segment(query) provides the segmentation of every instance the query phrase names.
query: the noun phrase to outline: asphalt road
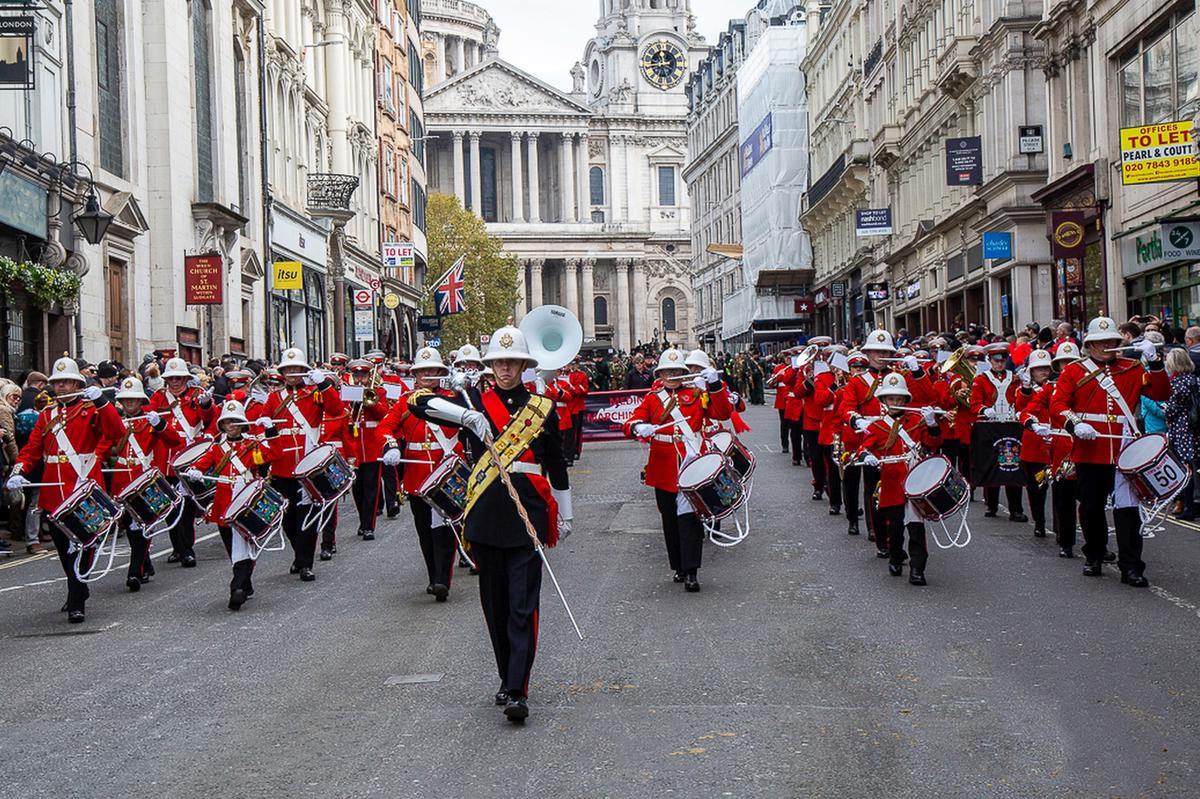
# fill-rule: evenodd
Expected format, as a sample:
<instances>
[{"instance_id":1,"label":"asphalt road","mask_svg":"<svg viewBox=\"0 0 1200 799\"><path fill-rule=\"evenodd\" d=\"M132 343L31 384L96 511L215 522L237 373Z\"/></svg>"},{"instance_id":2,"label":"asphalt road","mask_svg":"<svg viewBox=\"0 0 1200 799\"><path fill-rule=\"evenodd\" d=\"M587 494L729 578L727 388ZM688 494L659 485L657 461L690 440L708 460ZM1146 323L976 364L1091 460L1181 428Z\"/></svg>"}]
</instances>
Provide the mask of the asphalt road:
<instances>
[{"instance_id":1,"label":"asphalt road","mask_svg":"<svg viewBox=\"0 0 1200 799\"><path fill-rule=\"evenodd\" d=\"M549 585L544 586L541 640L531 688L532 715L524 729L511 727L490 700L498 684L472 577L458 569L449 603L440 606L424 593L423 568L407 510L372 542L359 541L346 521L339 555L308 585L287 574L286 552L259 561L255 596L238 614L226 610L229 564L216 537L199 544L200 568L187 571L159 560L157 579L132 596L115 573L94 588L86 625L68 626L58 610L66 591L55 559L0 563L0 721L4 750L3 797L667 797L1151 797L1200 795L1200 530L1171 525L1146 545L1150 591L1121 587L1114 569L1101 580L1080 577L1081 560L1061 561L1051 539L1033 539L1030 526L988 519L973 505L974 541L964 550L932 553L924 589L890 577L865 537L847 537L843 520L809 499L808 472L779 452L773 411L754 408L748 440L758 453L751 538L733 549L706 548L701 594L688 594L670 580L650 491L637 481L644 454L634 443L591 445L573 474L577 532L550 557L587 638L579 642Z\"/></svg>"}]
</instances>

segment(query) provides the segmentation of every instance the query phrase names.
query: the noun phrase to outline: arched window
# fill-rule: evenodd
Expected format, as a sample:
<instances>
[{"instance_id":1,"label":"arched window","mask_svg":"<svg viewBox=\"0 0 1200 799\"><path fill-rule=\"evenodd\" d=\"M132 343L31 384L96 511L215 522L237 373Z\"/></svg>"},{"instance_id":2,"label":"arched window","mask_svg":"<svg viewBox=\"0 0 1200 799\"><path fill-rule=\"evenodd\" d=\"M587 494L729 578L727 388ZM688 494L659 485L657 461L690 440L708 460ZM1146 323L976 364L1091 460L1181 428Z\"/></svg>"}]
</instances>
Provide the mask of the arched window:
<instances>
[{"instance_id":1,"label":"arched window","mask_svg":"<svg viewBox=\"0 0 1200 799\"><path fill-rule=\"evenodd\" d=\"M590 181L590 204L594 206L604 204L604 174L601 167L595 166L590 169L589 175Z\"/></svg>"},{"instance_id":2,"label":"arched window","mask_svg":"<svg viewBox=\"0 0 1200 799\"><path fill-rule=\"evenodd\" d=\"M594 323L597 325L608 325L607 304L606 298L602 296L596 296L594 299Z\"/></svg>"},{"instance_id":3,"label":"arched window","mask_svg":"<svg viewBox=\"0 0 1200 799\"><path fill-rule=\"evenodd\" d=\"M673 298L667 297L662 300L661 307L661 319L663 332L672 332L676 331L676 304Z\"/></svg>"}]
</instances>

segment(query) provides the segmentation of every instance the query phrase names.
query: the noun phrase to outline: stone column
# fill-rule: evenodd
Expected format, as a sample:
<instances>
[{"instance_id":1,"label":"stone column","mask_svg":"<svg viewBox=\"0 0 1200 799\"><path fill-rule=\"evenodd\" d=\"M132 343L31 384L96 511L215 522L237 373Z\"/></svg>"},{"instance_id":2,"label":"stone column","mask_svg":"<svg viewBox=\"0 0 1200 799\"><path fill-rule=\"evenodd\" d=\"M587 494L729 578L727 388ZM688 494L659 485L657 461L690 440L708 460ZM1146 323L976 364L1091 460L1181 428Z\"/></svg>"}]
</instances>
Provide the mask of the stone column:
<instances>
[{"instance_id":1,"label":"stone column","mask_svg":"<svg viewBox=\"0 0 1200 799\"><path fill-rule=\"evenodd\" d=\"M524 212L522 164L522 134L518 132L510 132L511 152L512 209L511 221L519 223L524 221Z\"/></svg>"},{"instance_id":2,"label":"stone column","mask_svg":"<svg viewBox=\"0 0 1200 799\"><path fill-rule=\"evenodd\" d=\"M347 174L352 172L350 149L348 137L349 115L348 105L349 67L350 54L348 44L340 44L335 47L327 48L331 51L326 54L326 95L329 104L328 125L332 172ZM331 40L348 40L345 30L345 17L340 3L333 3L328 8L326 35ZM296 120L296 125L302 125L302 120ZM314 165L313 171L323 171ZM293 6L298 11L298 3Z\"/></svg>"},{"instance_id":3,"label":"stone column","mask_svg":"<svg viewBox=\"0 0 1200 799\"><path fill-rule=\"evenodd\" d=\"M454 45L455 59L455 63L454 74L458 74L465 71L465 40L461 37L455 37Z\"/></svg>"},{"instance_id":4,"label":"stone column","mask_svg":"<svg viewBox=\"0 0 1200 799\"><path fill-rule=\"evenodd\" d=\"M609 221L616 222L623 221L625 216L624 198L625 179L624 175L626 168L624 146L624 138L619 136L610 136L608 142L608 149L609 155L608 164L607 199L610 210L608 217Z\"/></svg>"},{"instance_id":5,"label":"stone column","mask_svg":"<svg viewBox=\"0 0 1200 799\"><path fill-rule=\"evenodd\" d=\"M526 272L528 261L523 260L518 262L518 274L517 297L515 304L514 323L518 323L528 311Z\"/></svg>"},{"instance_id":6,"label":"stone column","mask_svg":"<svg viewBox=\"0 0 1200 799\"><path fill-rule=\"evenodd\" d=\"M471 210L477 215L482 217L481 167L480 162L480 131L469 131L469 137L471 164Z\"/></svg>"},{"instance_id":7,"label":"stone column","mask_svg":"<svg viewBox=\"0 0 1200 799\"><path fill-rule=\"evenodd\" d=\"M578 318L580 317L579 306L578 278L581 259L575 258L569 258L564 261L564 273L565 290L563 294L565 306Z\"/></svg>"},{"instance_id":8,"label":"stone column","mask_svg":"<svg viewBox=\"0 0 1200 799\"><path fill-rule=\"evenodd\" d=\"M631 289L633 300L633 340L635 344L639 341L647 341L648 333L646 329L646 312L647 304L650 300L647 291L646 277L643 259L635 259L632 264L633 268L631 283Z\"/></svg>"},{"instance_id":9,"label":"stone column","mask_svg":"<svg viewBox=\"0 0 1200 799\"><path fill-rule=\"evenodd\" d=\"M541 258L532 258L527 260L530 270L530 295L527 309L532 310L544 304L543 281L543 272L545 259Z\"/></svg>"},{"instance_id":10,"label":"stone column","mask_svg":"<svg viewBox=\"0 0 1200 799\"><path fill-rule=\"evenodd\" d=\"M452 131L453 165L454 173L453 177L454 193L462 205L466 208L465 179L463 141L464 135L463 131Z\"/></svg>"},{"instance_id":11,"label":"stone column","mask_svg":"<svg viewBox=\"0 0 1200 799\"><path fill-rule=\"evenodd\" d=\"M574 220L573 159L573 133L562 133L561 145L560 178L560 222L569 222Z\"/></svg>"},{"instance_id":12,"label":"stone column","mask_svg":"<svg viewBox=\"0 0 1200 799\"><path fill-rule=\"evenodd\" d=\"M619 350L623 349L627 351L631 349L629 330L629 270L632 260L628 258L618 258L616 262L616 298L615 307L610 309L610 322L614 329L614 347Z\"/></svg>"},{"instance_id":13,"label":"stone column","mask_svg":"<svg viewBox=\"0 0 1200 799\"><path fill-rule=\"evenodd\" d=\"M529 223L540 223L540 198L538 148L539 134L535 131L527 134L527 141L529 165Z\"/></svg>"},{"instance_id":14,"label":"stone column","mask_svg":"<svg viewBox=\"0 0 1200 799\"><path fill-rule=\"evenodd\" d=\"M577 222L590 222L590 193L589 170L589 152L588 133L580 133L577 138L576 149L576 176Z\"/></svg>"},{"instance_id":15,"label":"stone column","mask_svg":"<svg viewBox=\"0 0 1200 799\"><path fill-rule=\"evenodd\" d=\"M437 42L436 62L435 71L433 78L435 83L440 83L448 77L447 72L447 56L446 37L438 37Z\"/></svg>"},{"instance_id":16,"label":"stone column","mask_svg":"<svg viewBox=\"0 0 1200 799\"><path fill-rule=\"evenodd\" d=\"M594 269L596 262L596 258L584 258L581 263L581 273L582 293L579 316L584 332L585 340L594 340L596 336L596 329L594 311Z\"/></svg>"}]
</instances>

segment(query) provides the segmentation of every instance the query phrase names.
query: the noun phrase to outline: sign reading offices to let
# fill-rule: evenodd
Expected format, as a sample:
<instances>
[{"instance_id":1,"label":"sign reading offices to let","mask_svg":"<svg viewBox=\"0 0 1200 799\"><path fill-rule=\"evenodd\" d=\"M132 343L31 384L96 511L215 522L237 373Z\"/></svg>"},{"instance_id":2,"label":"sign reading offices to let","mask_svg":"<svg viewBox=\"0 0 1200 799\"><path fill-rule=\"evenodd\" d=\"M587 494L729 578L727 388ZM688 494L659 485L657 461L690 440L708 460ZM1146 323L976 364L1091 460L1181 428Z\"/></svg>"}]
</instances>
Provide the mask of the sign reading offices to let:
<instances>
[{"instance_id":1,"label":"sign reading offices to let","mask_svg":"<svg viewBox=\"0 0 1200 799\"><path fill-rule=\"evenodd\" d=\"M185 256L185 305L206 305L221 304L223 300L223 259L219 253L208 253L200 255Z\"/></svg>"},{"instance_id":2,"label":"sign reading offices to let","mask_svg":"<svg viewBox=\"0 0 1200 799\"><path fill-rule=\"evenodd\" d=\"M982 185L982 174L983 170L981 136L961 137L946 140L946 161L947 185L951 186Z\"/></svg>"},{"instance_id":3,"label":"sign reading offices to let","mask_svg":"<svg viewBox=\"0 0 1200 799\"><path fill-rule=\"evenodd\" d=\"M300 261L278 261L273 263L272 286L274 290L303 290L303 269Z\"/></svg>"},{"instance_id":4,"label":"sign reading offices to let","mask_svg":"<svg viewBox=\"0 0 1200 799\"><path fill-rule=\"evenodd\" d=\"M743 178L758 165L773 146L773 115L769 112L765 118L741 145L741 174Z\"/></svg>"},{"instance_id":5,"label":"sign reading offices to let","mask_svg":"<svg viewBox=\"0 0 1200 799\"><path fill-rule=\"evenodd\" d=\"M893 233L891 207L875 209L857 209L855 213L855 232L858 237L889 235Z\"/></svg>"},{"instance_id":6,"label":"sign reading offices to let","mask_svg":"<svg viewBox=\"0 0 1200 799\"><path fill-rule=\"evenodd\" d=\"M1192 120L1120 129L1121 171L1123 185L1130 185L1200 178L1200 162L1196 158L1192 140Z\"/></svg>"}]
</instances>

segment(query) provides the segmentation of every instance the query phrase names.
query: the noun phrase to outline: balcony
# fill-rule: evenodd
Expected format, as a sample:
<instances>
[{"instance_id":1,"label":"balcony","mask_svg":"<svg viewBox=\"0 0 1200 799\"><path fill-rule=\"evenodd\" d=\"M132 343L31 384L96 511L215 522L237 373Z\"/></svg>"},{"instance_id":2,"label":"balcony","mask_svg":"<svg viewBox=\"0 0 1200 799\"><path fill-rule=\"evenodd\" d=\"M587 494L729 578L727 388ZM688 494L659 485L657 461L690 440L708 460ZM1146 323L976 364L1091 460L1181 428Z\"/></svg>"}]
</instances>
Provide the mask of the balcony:
<instances>
[{"instance_id":1,"label":"balcony","mask_svg":"<svg viewBox=\"0 0 1200 799\"><path fill-rule=\"evenodd\" d=\"M882 168L887 169L900 158L901 129L899 125L884 125L878 131L873 140L872 160Z\"/></svg>"},{"instance_id":2,"label":"balcony","mask_svg":"<svg viewBox=\"0 0 1200 799\"><path fill-rule=\"evenodd\" d=\"M941 91L951 97L957 98L978 78L978 65L971 52L976 42L972 37L956 37L940 56L937 63L938 77L936 82Z\"/></svg>"},{"instance_id":3,"label":"balcony","mask_svg":"<svg viewBox=\"0 0 1200 799\"><path fill-rule=\"evenodd\" d=\"M869 78L881 62L883 55L883 41L881 37L876 42L864 60L863 65L863 75L864 79Z\"/></svg>"}]
</instances>

